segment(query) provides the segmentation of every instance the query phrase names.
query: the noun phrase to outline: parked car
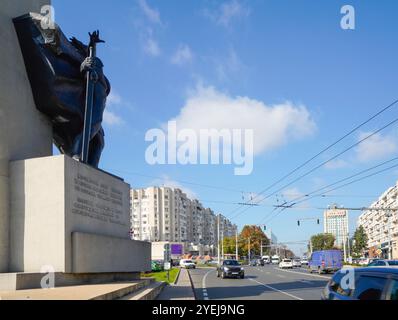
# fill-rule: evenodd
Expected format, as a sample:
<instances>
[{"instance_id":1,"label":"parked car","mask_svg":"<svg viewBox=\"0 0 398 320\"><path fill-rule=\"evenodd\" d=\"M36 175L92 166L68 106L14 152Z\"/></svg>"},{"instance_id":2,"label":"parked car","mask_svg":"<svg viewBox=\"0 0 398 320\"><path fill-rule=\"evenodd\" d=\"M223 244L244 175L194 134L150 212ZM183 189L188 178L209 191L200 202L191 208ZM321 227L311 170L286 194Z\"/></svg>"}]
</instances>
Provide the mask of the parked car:
<instances>
[{"instance_id":1,"label":"parked car","mask_svg":"<svg viewBox=\"0 0 398 320\"><path fill-rule=\"evenodd\" d=\"M244 279L245 273L244 274L244 269L237 260L224 260L221 265L218 266L217 271L217 277L225 278L230 277L232 277Z\"/></svg>"},{"instance_id":2,"label":"parked car","mask_svg":"<svg viewBox=\"0 0 398 320\"><path fill-rule=\"evenodd\" d=\"M252 259L251 261L250 259L249 266L256 266L257 265L257 261L255 259Z\"/></svg>"},{"instance_id":3,"label":"parked car","mask_svg":"<svg viewBox=\"0 0 398 320\"><path fill-rule=\"evenodd\" d=\"M279 264L279 268L283 269L288 268L292 269L293 267L293 261L290 259L283 259Z\"/></svg>"},{"instance_id":4,"label":"parked car","mask_svg":"<svg viewBox=\"0 0 398 320\"><path fill-rule=\"evenodd\" d=\"M311 273L315 271L320 274L324 273L335 272L339 270L343 267L343 253L339 250L323 250L321 251L317 251L313 252L309 260L309 264L308 266Z\"/></svg>"},{"instance_id":5,"label":"parked car","mask_svg":"<svg viewBox=\"0 0 398 320\"><path fill-rule=\"evenodd\" d=\"M300 268L302 266L301 261L300 259L294 259L292 260L293 266L293 267Z\"/></svg>"},{"instance_id":6,"label":"parked car","mask_svg":"<svg viewBox=\"0 0 398 320\"><path fill-rule=\"evenodd\" d=\"M301 262L301 265L306 265L307 267L309 262L307 258L302 258L300 262Z\"/></svg>"},{"instance_id":7,"label":"parked car","mask_svg":"<svg viewBox=\"0 0 398 320\"><path fill-rule=\"evenodd\" d=\"M256 261L256 265L259 266L264 266L264 261L261 259L257 259Z\"/></svg>"},{"instance_id":8,"label":"parked car","mask_svg":"<svg viewBox=\"0 0 398 320\"><path fill-rule=\"evenodd\" d=\"M270 264L271 263L271 259L270 256L263 256L262 259L263 260L265 264Z\"/></svg>"},{"instance_id":9,"label":"parked car","mask_svg":"<svg viewBox=\"0 0 398 320\"><path fill-rule=\"evenodd\" d=\"M180 260L178 259L173 259L172 262L172 266L179 266L180 264Z\"/></svg>"},{"instance_id":10,"label":"parked car","mask_svg":"<svg viewBox=\"0 0 398 320\"><path fill-rule=\"evenodd\" d=\"M196 264L192 261L194 260L185 259L182 259L180 262L180 267L183 268L190 269L194 269L196 268Z\"/></svg>"},{"instance_id":11,"label":"parked car","mask_svg":"<svg viewBox=\"0 0 398 320\"><path fill-rule=\"evenodd\" d=\"M385 260L379 259L381 260L375 260L369 263L368 266L368 267L372 267L389 266L398 266L398 260Z\"/></svg>"},{"instance_id":12,"label":"parked car","mask_svg":"<svg viewBox=\"0 0 398 320\"><path fill-rule=\"evenodd\" d=\"M321 295L322 300L391 300L398 301L398 268L394 267L366 267L364 268L358 268L354 269L355 275L355 284L351 286L347 285L347 282L345 278L346 272L337 272L329 282Z\"/></svg>"}]
</instances>

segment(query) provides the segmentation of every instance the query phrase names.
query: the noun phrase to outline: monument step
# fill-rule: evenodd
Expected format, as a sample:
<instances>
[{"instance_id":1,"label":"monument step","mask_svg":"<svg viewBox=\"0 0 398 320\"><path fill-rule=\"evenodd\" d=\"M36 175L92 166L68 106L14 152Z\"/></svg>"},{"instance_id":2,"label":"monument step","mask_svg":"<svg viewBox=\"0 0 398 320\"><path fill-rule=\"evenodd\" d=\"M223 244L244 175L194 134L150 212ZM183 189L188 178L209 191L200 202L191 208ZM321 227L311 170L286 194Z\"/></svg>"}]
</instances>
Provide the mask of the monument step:
<instances>
[{"instance_id":1,"label":"monument step","mask_svg":"<svg viewBox=\"0 0 398 320\"><path fill-rule=\"evenodd\" d=\"M164 282L154 282L149 285L136 292L132 293L121 298L118 300L127 300L131 301L138 300L156 300L156 299L162 291L166 285L166 283Z\"/></svg>"},{"instance_id":2,"label":"monument step","mask_svg":"<svg viewBox=\"0 0 398 320\"><path fill-rule=\"evenodd\" d=\"M35 289L29 290L7 291L0 292L0 300L116 300L134 294L138 294L143 290L150 287L154 284L154 279L144 279L133 282L129 282L85 285L79 286L58 287L53 289Z\"/></svg>"}]
</instances>

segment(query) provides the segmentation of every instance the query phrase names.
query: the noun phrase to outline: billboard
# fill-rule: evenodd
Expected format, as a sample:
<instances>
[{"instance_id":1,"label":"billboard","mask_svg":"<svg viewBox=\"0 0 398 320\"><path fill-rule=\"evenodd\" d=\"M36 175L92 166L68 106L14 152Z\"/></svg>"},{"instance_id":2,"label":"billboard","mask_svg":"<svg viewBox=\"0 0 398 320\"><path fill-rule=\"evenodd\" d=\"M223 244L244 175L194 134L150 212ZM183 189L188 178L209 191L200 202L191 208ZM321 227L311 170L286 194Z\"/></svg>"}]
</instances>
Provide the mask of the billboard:
<instances>
[{"instance_id":1,"label":"billboard","mask_svg":"<svg viewBox=\"0 0 398 320\"><path fill-rule=\"evenodd\" d=\"M183 253L183 245L181 244L171 244L171 254L174 255L182 255Z\"/></svg>"}]
</instances>

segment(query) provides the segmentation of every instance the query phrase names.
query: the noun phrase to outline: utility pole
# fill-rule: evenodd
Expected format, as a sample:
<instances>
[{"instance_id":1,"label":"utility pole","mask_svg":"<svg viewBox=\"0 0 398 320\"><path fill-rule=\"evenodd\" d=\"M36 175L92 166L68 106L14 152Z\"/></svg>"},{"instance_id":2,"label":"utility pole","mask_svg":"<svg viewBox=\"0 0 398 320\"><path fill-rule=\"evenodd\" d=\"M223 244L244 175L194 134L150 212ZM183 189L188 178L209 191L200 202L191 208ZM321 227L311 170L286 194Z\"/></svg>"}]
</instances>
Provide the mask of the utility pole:
<instances>
[{"instance_id":1,"label":"utility pole","mask_svg":"<svg viewBox=\"0 0 398 320\"><path fill-rule=\"evenodd\" d=\"M347 258L346 243L346 234L344 234L343 241L344 258L344 262L347 262Z\"/></svg>"},{"instance_id":2,"label":"utility pole","mask_svg":"<svg viewBox=\"0 0 398 320\"><path fill-rule=\"evenodd\" d=\"M248 241L248 257L249 263L250 265L251 258L251 254L250 249L251 251L250 245L251 239L249 236Z\"/></svg>"},{"instance_id":3,"label":"utility pole","mask_svg":"<svg viewBox=\"0 0 398 320\"><path fill-rule=\"evenodd\" d=\"M221 239L222 255L222 259L224 259L224 234L225 226L223 222L223 226L221 234Z\"/></svg>"},{"instance_id":4,"label":"utility pole","mask_svg":"<svg viewBox=\"0 0 398 320\"><path fill-rule=\"evenodd\" d=\"M236 260L239 260L238 253L238 228L236 228Z\"/></svg>"},{"instance_id":5,"label":"utility pole","mask_svg":"<svg viewBox=\"0 0 398 320\"><path fill-rule=\"evenodd\" d=\"M218 265L220 265L220 215L218 215L217 224L218 234L217 238L218 242L217 248L218 260Z\"/></svg>"},{"instance_id":6,"label":"utility pole","mask_svg":"<svg viewBox=\"0 0 398 320\"><path fill-rule=\"evenodd\" d=\"M262 259L263 255L263 241L261 238L261 246L260 251L261 253L260 254Z\"/></svg>"}]
</instances>

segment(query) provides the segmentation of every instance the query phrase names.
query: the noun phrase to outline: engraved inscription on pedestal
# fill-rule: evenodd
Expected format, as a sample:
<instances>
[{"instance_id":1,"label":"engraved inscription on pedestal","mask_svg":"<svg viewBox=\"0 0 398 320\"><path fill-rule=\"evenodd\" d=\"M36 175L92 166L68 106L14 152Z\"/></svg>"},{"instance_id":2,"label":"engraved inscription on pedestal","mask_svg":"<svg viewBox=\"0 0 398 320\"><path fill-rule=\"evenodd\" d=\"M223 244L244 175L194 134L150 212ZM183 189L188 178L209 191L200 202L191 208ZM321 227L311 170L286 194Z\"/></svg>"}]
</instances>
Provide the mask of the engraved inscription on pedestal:
<instances>
[{"instance_id":1,"label":"engraved inscription on pedestal","mask_svg":"<svg viewBox=\"0 0 398 320\"><path fill-rule=\"evenodd\" d=\"M72 213L75 214L113 224L127 226L127 225L123 218L124 213L123 210L123 191L117 188L109 186L94 179L78 174L74 179L74 190L80 194L75 200L73 204Z\"/></svg>"}]
</instances>

